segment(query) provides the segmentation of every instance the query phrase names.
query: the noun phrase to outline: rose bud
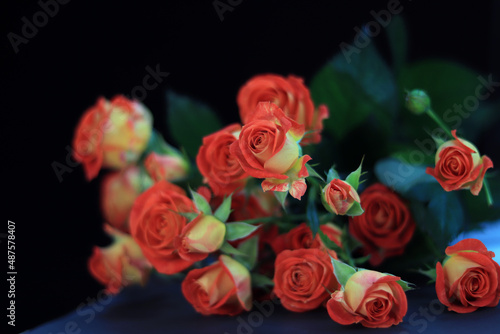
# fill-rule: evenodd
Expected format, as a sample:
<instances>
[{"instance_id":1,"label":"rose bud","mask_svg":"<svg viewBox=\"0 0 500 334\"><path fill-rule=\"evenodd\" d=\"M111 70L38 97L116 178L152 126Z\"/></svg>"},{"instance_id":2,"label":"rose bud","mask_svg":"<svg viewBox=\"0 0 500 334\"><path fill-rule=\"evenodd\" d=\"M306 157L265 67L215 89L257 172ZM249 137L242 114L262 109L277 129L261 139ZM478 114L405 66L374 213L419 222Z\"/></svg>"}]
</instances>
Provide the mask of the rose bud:
<instances>
[{"instance_id":1,"label":"rose bud","mask_svg":"<svg viewBox=\"0 0 500 334\"><path fill-rule=\"evenodd\" d=\"M215 196L227 195L244 186L248 175L242 168L234 155L230 151L230 145L235 142L238 138L241 128L240 124L232 124L214 133L203 138L203 143L199 150L196 159L197 166L204 178L204 182L209 184Z\"/></svg>"},{"instance_id":2,"label":"rose bud","mask_svg":"<svg viewBox=\"0 0 500 334\"><path fill-rule=\"evenodd\" d=\"M182 292L187 301L194 307L196 311L202 314L207 315L217 314L234 316L244 311L249 311L252 306L252 296L250 274L248 270L241 264L235 260L225 255L220 255L219 261L200 269L194 269L189 272L182 283Z\"/></svg>"},{"instance_id":3,"label":"rose bud","mask_svg":"<svg viewBox=\"0 0 500 334\"><path fill-rule=\"evenodd\" d=\"M183 179L187 176L189 169L189 165L187 161L180 155L163 155L152 152L147 157L144 162L144 165L148 173L152 178L156 182L163 180L173 182L178 181Z\"/></svg>"},{"instance_id":4,"label":"rose bud","mask_svg":"<svg viewBox=\"0 0 500 334\"><path fill-rule=\"evenodd\" d=\"M248 123L253 119L253 115L255 108L259 102L272 102L282 109L287 116L300 124L305 126L307 133L302 140L301 144L319 143L321 140L322 121L329 116L328 109L325 105L321 105L318 109L315 109L310 94L309 90L304 84L302 78L291 75L286 78L275 74L268 74L264 75L258 75L250 79L239 91L237 98L241 119L244 124Z\"/></svg>"},{"instance_id":5,"label":"rose bud","mask_svg":"<svg viewBox=\"0 0 500 334\"><path fill-rule=\"evenodd\" d=\"M415 114L421 114L427 111L430 107L431 102L429 97L425 91L416 89L408 92L405 99L406 103L406 108Z\"/></svg>"},{"instance_id":6,"label":"rose bud","mask_svg":"<svg viewBox=\"0 0 500 334\"><path fill-rule=\"evenodd\" d=\"M304 136L304 127L287 117L280 108L269 102L262 102L257 105L252 121L243 126L238 140L231 144L230 151L236 158L243 169L252 177L265 179L262 183L263 191L277 191L284 192L289 191L292 196L298 199L305 193L307 187L304 180L308 173L305 165L311 158L307 155L299 157L300 148L297 142Z\"/></svg>"},{"instance_id":7,"label":"rose bud","mask_svg":"<svg viewBox=\"0 0 500 334\"><path fill-rule=\"evenodd\" d=\"M108 173L103 179L101 189L101 210L107 223L124 232L129 233L129 215L135 200L140 193L141 189L141 180L139 167L131 166L121 171Z\"/></svg>"},{"instance_id":8,"label":"rose bud","mask_svg":"<svg viewBox=\"0 0 500 334\"><path fill-rule=\"evenodd\" d=\"M278 254L275 262L274 289L274 293L279 297L283 307L291 311L298 312L302 312L314 309L318 307L328 300L329 296L328 290L333 291L340 287L333 273L333 269L330 258L327 253L318 249L312 248L309 249L285 250Z\"/></svg>"},{"instance_id":9,"label":"rose bud","mask_svg":"<svg viewBox=\"0 0 500 334\"><path fill-rule=\"evenodd\" d=\"M403 200L394 192L383 184L377 183L368 187L361 193L360 198L363 204L364 209L364 213L359 216L350 217L349 226L349 233L362 243L364 252L371 255L369 262L372 266L378 266L386 258L403 254L406 246L412 237L416 226L409 209Z\"/></svg>"},{"instance_id":10,"label":"rose bud","mask_svg":"<svg viewBox=\"0 0 500 334\"><path fill-rule=\"evenodd\" d=\"M129 285L136 284L144 285L147 281L151 268L150 264L143 255L140 248L130 236L119 231L106 224L105 229L108 234L112 236L113 240L111 245L104 248L94 247L92 256L88 259L88 267L89 271L94 278L102 284L106 286L107 293L115 294L119 292L121 288Z\"/></svg>"},{"instance_id":11,"label":"rose bud","mask_svg":"<svg viewBox=\"0 0 500 334\"><path fill-rule=\"evenodd\" d=\"M465 239L452 246L447 247L445 251L447 257L442 264L438 262L436 266L436 292L439 299L450 311L454 311L458 313L469 313L474 311L481 307L495 307L499 304L500 296L500 267L492 258L496 255L488 250L482 242L476 239Z\"/></svg>"},{"instance_id":12,"label":"rose bud","mask_svg":"<svg viewBox=\"0 0 500 334\"><path fill-rule=\"evenodd\" d=\"M187 261L199 261L205 259L208 255L208 254L216 251L223 245L226 229L226 225L215 217L210 215L203 215L201 214L185 226L181 234L176 240L176 244L180 257Z\"/></svg>"},{"instance_id":13,"label":"rose bud","mask_svg":"<svg viewBox=\"0 0 500 334\"><path fill-rule=\"evenodd\" d=\"M322 193L322 197L325 208L329 211L338 215L345 215L353 205L355 201L356 202L360 203L360 198L356 190L348 183L339 179L332 179L330 183L323 188Z\"/></svg>"},{"instance_id":14,"label":"rose bud","mask_svg":"<svg viewBox=\"0 0 500 334\"><path fill-rule=\"evenodd\" d=\"M452 134L455 139L443 143L437 150L435 158L435 168L428 167L425 172L435 177L445 191L451 191L461 189L469 189L473 195L478 195L482 187L485 174L488 169L493 167L493 163L487 155L481 157L476 147L471 143L463 139L456 136L456 130L452 130Z\"/></svg>"},{"instance_id":15,"label":"rose bud","mask_svg":"<svg viewBox=\"0 0 500 334\"><path fill-rule=\"evenodd\" d=\"M138 102L129 100L120 94L109 101L103 98L99 98L96 104L87 110L80 120L75 132L73 143L73 153L75 160L83 164L86 177L89 181L96 177L101 167L116 169L122 169L136 162L146 147L152 132L152 117L150 112L145 106Z\"/></svg>"},{"instance_id":16,"label":"rose bud","mask_svg":"<svg viewBox=\"0 0 500 334\"><path fill-rule=\"evenodd\" d=\"M330 316L335 322L344 325L349 325L355 323L361 323L363 326L373 328L386 328L400 323L407 312L407 299L404 290L398 282L401 278L390 275L370 270L359 270L349 278L343 290L339 290L332 293L331 298L327 303L327 309Z\"/></svg>"},{"instance_id":17,"label":"rose bud","mask_svg":"<svg viewBox=\"0 0 500 334\"><path fill-rule=\"evenodd\" d=\"M166 274L172 274L180 272L192 265L194 261L187 261L181 258L179 254L175 243L176 239L182 232L187 223L187 219L179 213L193 212L197 211L193 202L186 195L183 189L173 184L163 181L156 183L150 188L141 194L134 203L130 216L130 231L132 236L141 248L146 258L148 259L158 272Z\"/></svg>"}]
</instances>

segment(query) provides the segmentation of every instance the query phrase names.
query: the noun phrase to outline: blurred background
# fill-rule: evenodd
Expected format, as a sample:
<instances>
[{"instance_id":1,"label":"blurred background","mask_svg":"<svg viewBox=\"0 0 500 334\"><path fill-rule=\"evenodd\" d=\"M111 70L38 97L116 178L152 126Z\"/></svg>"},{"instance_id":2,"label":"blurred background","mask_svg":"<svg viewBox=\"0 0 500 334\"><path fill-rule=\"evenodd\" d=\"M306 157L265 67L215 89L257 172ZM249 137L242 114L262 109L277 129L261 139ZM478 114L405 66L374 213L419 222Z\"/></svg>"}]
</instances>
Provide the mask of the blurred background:
<instances>
[{"instance_id":1,"label":"blurred background","mask_svg":"<svg viewBox=\"0 0 500 334\"><path fill-rule=\"evenodd\" d=\"M2 173L7 185L3 190L4 222L0 233L6 233L6 219L16 222L16 333L31 328L72 311L95 296L102 287L91 278L87 271L86 262L94 245L104 246L109 241L100 228L103 221L99 208L99 184L103 175L89 183L85 181L82 168L77 166L58 178L53 168L54 161L65 165L74 129L82 113L101 96L110 98L117 94L131 95L135 87L141 85L150 68L170 73L155 88L146 92L142 102L153 112L155 127L171 142L167 129L165 93L168 89L199 99L217 111L225 124L239 120L236 97L239 87L255 74L263 73L292 74L303 77L307 85L318 70L339 51L341 42L352 43L357 28L374 19L371 12L386 9L393 1L217 1L121 2L123 1L3 1L0 22L2 29L2 110L1 114L3 153ZM400 0L399 5L409 33L409 62L432 58L453 60L483 75L492 74L494 81L500 81L500 1L487 1L471 3ZM475 142L483 154L487 154L495 161L500 161L498 121L489 123ZM387 38L384 29L372 39L387 62L391 61ZM26 21L39 23L35 29L25 28ZM490 97L499 100L499 89ZM49 15L38 14L44 7ZM6 254L2 237L2 254Z\"/></svg>"}]
</instances>

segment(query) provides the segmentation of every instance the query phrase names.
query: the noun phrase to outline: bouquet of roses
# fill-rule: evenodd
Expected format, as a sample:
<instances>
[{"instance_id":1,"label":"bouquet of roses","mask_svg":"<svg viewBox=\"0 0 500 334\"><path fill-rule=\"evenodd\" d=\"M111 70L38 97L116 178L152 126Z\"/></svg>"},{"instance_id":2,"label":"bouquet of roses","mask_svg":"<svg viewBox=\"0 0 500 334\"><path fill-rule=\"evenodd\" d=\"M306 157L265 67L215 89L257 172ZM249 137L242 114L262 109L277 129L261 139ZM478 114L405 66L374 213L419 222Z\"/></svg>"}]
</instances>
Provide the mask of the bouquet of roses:
<instances>
[{"instance_id":1,"label":"bouquet of roses","mask_svg":"<svg viewBox=\"0 0 500 334\"><path fill-rule=\"evenodd\" d=\"M368 327L388 327L400 323L407 312L406 291L413 286L400 278L413 270L432 277L440 301L451 310L460 313L472 312L480 307L495 307L500 299L500 268L481 241L469 238L449 245L461 232L478 228L480 222L499 217L499 207L495 206L488 178L493 162L462 134L478 134L479 122L469 122L475 126L460 128L465 114L444 109L457 91L440 89L444 80L452 87L454 77L466 86L477 78L458 65L437 60L408 65L394 45L394 69L390 69L371 45L349 58L337 54L313 79L308 89L302 78L293 75L261 74L249 79L239 90L237 101L241 122L223 126L208 106L171 92L167 94L170 134L181 149L169 145L152 126L152 113L142 104L119 95L109 101L103 98L85 112L76 129L73 146L75 158L82 163L87 180L94 179L102 168L113 169L102 179L101 200L106 232L113 238L112 245L95 248L89 262L90 273L113 294L131 284L145 284L152 271L165 275L183 274L182 292L194 309L203 314L235 315L251 309L253 301L278 298L285 309L299 313L325 306L332 320L342 324L360 323ZM486 96L491 86L475 89ZM474 112L488 116L489 107ZM417 89L405 93L400 87ZM390 26L398 29L399 20Z\"/></svg>"}]
</instances>

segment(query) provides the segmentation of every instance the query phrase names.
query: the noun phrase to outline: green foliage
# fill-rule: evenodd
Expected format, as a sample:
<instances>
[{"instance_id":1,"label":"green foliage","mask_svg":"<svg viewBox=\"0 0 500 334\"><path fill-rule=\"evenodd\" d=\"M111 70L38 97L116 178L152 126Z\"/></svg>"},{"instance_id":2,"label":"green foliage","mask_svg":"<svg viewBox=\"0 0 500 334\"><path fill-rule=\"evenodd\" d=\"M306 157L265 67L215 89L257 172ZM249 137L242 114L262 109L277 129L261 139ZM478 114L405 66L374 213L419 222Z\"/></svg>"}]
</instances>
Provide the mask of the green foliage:
<instances>
[{"instance_id":1,"label":"green foliage","mask_svg":"<svg viewBox=\"0 0 500 334\"><path fill-rule=\"evenodd\" d=\"M356 269L338 260L336 260L332 257L330 255L330 257L334 271L334 273L340 285L344 288L349 278L355 273L356 273Z\"/></svg>"},{"instance_id":2,"label":"green foliage","mask_svg":"<svg viewBox=\"0 0 500 334\"><path fill-rule=\"evenodd\" d=\"M358 168L354 171L348 175L345 181L346 182L349 184L357 191L358 188L360 183L360 175L361 177L362 166L363 160L362 160Z\"/></svg>"},{"instance_id":3,"label":"green foliage","mask_svg":"<svg viewBox=\"0 0 500 334\"><path fill-rule=\"evenodd\" d=\"M222 203L216 210L214 214L214 216L218 219L223 222L226 222L231 212L232 195L230 195L224 199Z\"/></svg>"},{"instance_id":4,"label":"green foliage","mask_svg":"<svg viewBox=\"0 0 500 334\"><path fill-rule=\"evenodd\" d=\"M238 247L238 251L245 255L240 255L236 254L234 258L243 265L250 271L255 267L257 261L258 249L258 236L255 236L241 243Z\"/></svg>"},{"instance_id":5,"label":"green foliage","mask_svg":"<svg viewBox=\"0 0 500 334\"><path fill-rule=\"evenodd\" d=\"M257 226L241 222L235 222L233 223L226 223L226 240L232 241L244 238L246 237L255 231L260 227L258 226Z\"/></svg>"},{"instance_id":6,"label":"green foliage","mask_svg":"<svg viewBox=\"0 0 500 334\"><path fill-rule=\"evenodd\" d=\"M196 192L191 189L189 189L194 203L197 209L203 213L207 215L212 215L212 211L210 205L206 199L203 196Z\"/></svg>"},{"instance_id":7,"label":"green foliage","mask_svg":"<svg viewBox=\"0 0 500 334\"><path fill-rule=\"evenodd\" d=\"M270 287L274 286L274 281L266 276L256 273L251 273L251 278L252 286L255 287Z\"/></svg>"}]
</instances>

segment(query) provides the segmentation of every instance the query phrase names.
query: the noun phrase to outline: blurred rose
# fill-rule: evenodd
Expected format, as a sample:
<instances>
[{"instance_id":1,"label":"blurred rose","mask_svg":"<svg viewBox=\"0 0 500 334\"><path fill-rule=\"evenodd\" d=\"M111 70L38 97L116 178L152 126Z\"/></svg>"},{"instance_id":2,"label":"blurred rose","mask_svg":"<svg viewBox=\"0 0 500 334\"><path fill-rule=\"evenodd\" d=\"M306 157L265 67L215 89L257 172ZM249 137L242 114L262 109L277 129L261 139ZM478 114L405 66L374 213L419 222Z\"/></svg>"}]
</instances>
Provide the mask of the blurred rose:
<instances>
[{"instance_id":1,"label":"blurred rose","mask_svg":"<svg viewBox=\"0 0 500 334\"><path fill-rule=\"evenodd\" d=\"M139 284L144 285L149 277L151 266L142 253L140 248L130 236L119 231L107 225L106 224L105 229L109 235L114 239L110 246L102 248L98 247L94 247L92 256L88 259L88 267L89 271L94 278L106 287L107 292L114 294L118 293L122 288L132 284Z\"/></svg>"},{"instance_id":2,"label":"blurred rose","mask_svg":"<svg viewBox=\"0 0 500 334\"><path fill-rule=\"evenodd\" d=\"M87 110L83 115L75 131L73 142L73 154L75 159L82 164L85 172L86 178L90 180L96 177L101 167L116 169L121 169L136 162L146 147L152 132L152 117L150 111L139 102L129 100L120 94L109 101L101 97L96 104Z\"/></svg>"},{"instance_id":3,"label":"blurred rose","mask_svg":"<svg viewBox=\"0 0 500 334\"><path fill-rule=\"evenodd\" d=\"M447 247L446 252L447 258L443 261L443 265L438 262L436 266L436 290L439 300L451 310L460 313L469 313L474 311L481 307L496 307L500 299L500 267L492 258L496 255L488 250L482 242L476 239L464 239L453 246Z\"/></svg>"},{"instance_id":4,"label":"blurred rose","mask_svg":"<svg viewBox=\"0 0 500 334\"><path fill-rule=\"evenodd\" d=\"M220 255L219 261L200 269L194 269L189 272L182 283L182 291L184 296L197 312L206 315L218 314L232 316L251 309L252 305L252 297L250 275L249 271L241 264L235 260L225 255Z\"/></svg>"},{"instance_id":5,"label":"blurred rose","mask_svg":"<svg viewBox=\"0 0 500 334\"><path fill-rule=\"evenodd\" d=\"M360 203L360 199L358 194L356 190L348 183L339 179L333 179L329 184L324 187L322 191L323 201L327 210L334 213L338 215L345 215L352 206L356 202Z\"/></svg>"},{"instance_id":6,"label":"blurred rose","mask_svg":"<svg viewBox=\"0 0 500 334\"><path fill-rule=\"evenodd\" d=\"M455 138L444 143L438 148L435 158L435 168L428 167L426 170L427 173L435 177L445 191L451 191L459 189L469 189L473 195L478 195L482 187L485 174L488 169L493 167L493 162L486 156L481 157L476 147L471 143L456 136L456 129L451 132Z\"/></svg>"},{"instance_id":7,"label":"blurred rose","mask_svg":"<svg viewBox=\"0 0 500 334\"><path fill-rule=\"evenodd\" d=\"M214 133L203 138L203 143L199 150L196 159L197 165L204 178L204 182L209 184L215 195L227 195L244 186L248 174L243 170L235 156L230 151L230 145L237 140L242 127L236 123L228 126Z\"/></svg>"},{"instance_id":8,"label":"blurred rose","mask_svg":"<svg viewBox=\"0 0 500 334\"><path fill-rule=\"evenodd\" d=\"M330 258L327 253L318 249L307 249L287 250L283 251L277 256L275 264L274 287L274 292L281 302L283 307L291 311L298 312L303 312L314 309L318 307L328 300L329 296L328 290L333 291L340 287L333 273L333 269Z\"/></svg>"},{"instance_id":9,"label":"blurred rose","mask_svg":"<svg viewBox=\"0 0 500 334\"><path fill-rule=\"evenodd\" d=\"M103 179L101 189L101 209L106 222L119 229L124 232L129 233L129 215L135 200L140 193L141 189L141 180L139 167L131 166L119 172L112 172L106 175Z\"/></svg>"},{"instance_id":10,"label":"blurred rose","mask_svg":"<svg viewBox=\"0 0 500 334\"><path fill-rule=\"evenodd\" d=\"M363 203L364 212L361 216L350 217L349 232L363 244L364 252L371 255L369 260L370 264L374 266L378 265L386 258L403 254L405 247L412 237L415 229L415 224L413 219L407 206L397 194L383 184L378 183L370 186L363 191L360 196L361 203Z\"/></svg>"},{"instance_id":11,"label":"blurred rose","mask_svg":"<svg viewBox=\"0 0 500 334\"><path fill-rule=\"evenodd\" d=\"M386 328L400 323L407 312L407 299L404 290L397 282L401 278L369 270L359 270L349 278L343 290L338 290L331 294L331 298L327 304L327 309L330 316L335 322L344 325L359 323L366 327L375 328Z\"/></svg>"},{"instance_id":12,"label":"blurred rose","mask_svg":"<svg viewBox=\"0 0 500 334\"><path fill-rule=\"evenodd\" d=\"M130 228L131 234L141 248L146 257L159 272L167 274L172 274L180 272L193 264L193 261L186 261L180 257L175 243L176 239L182 232L188 220L177 212L197 212L194 204L181 188L165 181L160 181L140 195L136 200L133 206L130 216Z\"/></svg>"},{"instance_id":13,"label":"blurred rose","mask_svg":"<svg viewBox=\"0 0 500 334\"><path fill-rule=\"evenodd\" d=\"M178 181L183 179L187 176L189 169L189 165L187 161L180 155L164 155L153 152L149 154L144 162L144 165L148 173L152 178L156 182L163 180L173 182Z\"/></svg>"},{"instance_id":14,"label":"blurred rose","mask_svg":"<svg viewBox=\"0 0 500 334\"><path fill-rule=\"evenodd\" d=\"M304 125L307 133L301 143L319 143L321 139L320 133L323 128L323 120L329 117L327 106L321 105L316 111L311 98L309 90L304 84L302 78L291 75L286 78L273 74L267 74L265 75L258 75L250 79L240 90L237 97L237 102L239 107L241 120L245 124L252 120L255 108L259 102L272 102L282 109L286 115L298 123Z\"/></svg>"}]
</instances>

